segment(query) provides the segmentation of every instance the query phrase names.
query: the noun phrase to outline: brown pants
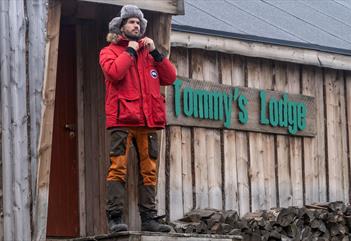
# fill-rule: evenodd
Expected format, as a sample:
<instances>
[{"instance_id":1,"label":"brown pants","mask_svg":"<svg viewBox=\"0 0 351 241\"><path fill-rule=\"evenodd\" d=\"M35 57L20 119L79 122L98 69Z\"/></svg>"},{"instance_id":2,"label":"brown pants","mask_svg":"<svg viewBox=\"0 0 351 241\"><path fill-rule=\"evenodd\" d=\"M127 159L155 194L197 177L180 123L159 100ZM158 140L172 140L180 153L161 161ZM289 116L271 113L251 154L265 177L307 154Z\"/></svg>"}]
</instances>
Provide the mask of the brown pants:
<instances>
[{"instance_id":1,"label":"brown pants","mask_svg":"<svg viewBox=\"0 0 351 241\"><path fill-rule=\"evenodd\" d=\"M140 172L142 177L143 185L148 185L155 186L157 182L157 166L158 148L157 135L155 131L151 129L142 127L136 127L134 128L117 128L111 130L110 165L107 176L107 181L116 181L124 183L126 182L127 173L128 153L131 145L133 142L138 152Z\"/></svg>"}]
</instances>

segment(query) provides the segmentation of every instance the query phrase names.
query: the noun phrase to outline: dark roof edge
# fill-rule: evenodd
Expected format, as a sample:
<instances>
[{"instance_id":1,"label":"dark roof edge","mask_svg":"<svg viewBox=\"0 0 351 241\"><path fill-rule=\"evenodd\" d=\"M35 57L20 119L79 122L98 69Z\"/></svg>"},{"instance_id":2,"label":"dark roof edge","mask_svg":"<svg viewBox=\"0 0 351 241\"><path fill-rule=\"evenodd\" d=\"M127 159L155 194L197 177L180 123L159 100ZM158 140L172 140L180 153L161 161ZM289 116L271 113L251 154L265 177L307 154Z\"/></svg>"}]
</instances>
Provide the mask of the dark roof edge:
<instances>
[{"instance_id":1,"label":"dark roof edge","mask_svg":"<svg viewBox=\"0 0 351 241\"><path fill-rule=\"evenodd\" d=\"M220 37L229 38L247 41L278 45L305 49L316 50L325 52L338 54L351 56L351 50L336 48L324 46L313 44L297 42L277 39L261 37L260 36L240 34L222 31L207 29L199 28L190 26L173 24L171 30L175 31L193 33L198 34L202 34Z\"/></svg>"}]
</instances>

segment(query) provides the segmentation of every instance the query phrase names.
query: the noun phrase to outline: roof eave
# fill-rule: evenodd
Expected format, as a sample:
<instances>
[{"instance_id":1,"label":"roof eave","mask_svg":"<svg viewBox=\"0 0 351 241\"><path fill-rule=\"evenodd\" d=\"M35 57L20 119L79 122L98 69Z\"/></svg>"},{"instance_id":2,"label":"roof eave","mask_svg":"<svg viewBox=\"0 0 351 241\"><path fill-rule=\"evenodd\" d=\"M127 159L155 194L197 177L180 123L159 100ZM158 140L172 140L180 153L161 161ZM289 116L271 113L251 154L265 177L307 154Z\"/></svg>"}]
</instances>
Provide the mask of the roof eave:
<instances>
[{"instance_id":1,"label":"roof eave","mask_svg":"<svg viewBox=\"0 0 351 241\"><path fill-rule=\"evenodd\" d=\"M351 70L351 56L349 55L332 52L323 51L319 49L313 49L303 48L299 46L290 46L268 42L261 42L246 38L244 39L223 37L218 35L212 35L201 33L197 33L194 31L181 31L173 28L171 34L171 46L176 47L197 48L222 52L230 54L236 54L245 56L263 58L309 65L345 70Z\"/></svg>"},{"instance_id":2,"label":"roof eave","mask_svg":"<svg viewBox=\"0 0 351 241\"><path fill-rule=\"evenodd\" d=\"M229 32L214 30L210 29L206 29L183 25L172 24L172 30L175 31L191 33L211 36L220 37L231 39L234 39L258 43L270 44L289 47L304 49L321 51L323 52L332 53L351 56L351 50L347 49L343 49L313 44L298 42L283 40L263 37L252 35L247 35Z\"/></svg>"}]
</instances>

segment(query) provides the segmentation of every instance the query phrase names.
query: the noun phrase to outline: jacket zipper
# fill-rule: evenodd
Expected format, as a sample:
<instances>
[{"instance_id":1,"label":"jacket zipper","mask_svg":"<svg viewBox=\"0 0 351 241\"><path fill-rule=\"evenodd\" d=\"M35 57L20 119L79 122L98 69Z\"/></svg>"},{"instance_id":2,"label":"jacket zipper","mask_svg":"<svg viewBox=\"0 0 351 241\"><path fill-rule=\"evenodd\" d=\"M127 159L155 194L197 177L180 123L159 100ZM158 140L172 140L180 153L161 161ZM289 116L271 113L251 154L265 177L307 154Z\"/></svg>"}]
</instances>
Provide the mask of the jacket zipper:
<instances>
[{"instance_id":1,"label":"jacket zipper","mask_svg":"<svg viewBox=\"0 0 351 241\"><path fill-rule=\"evenodd\" d=\"M117 120L119 120L120 110L120 100L118 100L117 106L118 104L117 116Z\"/></svg>"}]
</instances>

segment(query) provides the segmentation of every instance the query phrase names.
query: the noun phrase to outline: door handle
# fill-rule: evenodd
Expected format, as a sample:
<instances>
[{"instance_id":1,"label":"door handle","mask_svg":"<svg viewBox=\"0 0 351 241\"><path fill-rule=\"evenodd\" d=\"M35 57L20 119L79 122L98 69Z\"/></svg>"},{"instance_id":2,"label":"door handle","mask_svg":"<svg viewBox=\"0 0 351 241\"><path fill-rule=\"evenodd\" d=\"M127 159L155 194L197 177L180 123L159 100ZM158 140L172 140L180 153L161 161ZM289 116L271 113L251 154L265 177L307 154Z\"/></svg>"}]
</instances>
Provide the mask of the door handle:
<instances>
[{"instance_id":1,"label":"door handle","mask_svg":"<svg viewBox=\"0 0 351 241\"><path fill-rule=\"evenodd\" d=\"M65 127L64 125L65 130L69 132L69 136L73 138L74 136L75 138L76 133L75 135L76 131L76 125L74 124L67 124L69 123L65 124Z\"/></svg>"}]
</instances>

